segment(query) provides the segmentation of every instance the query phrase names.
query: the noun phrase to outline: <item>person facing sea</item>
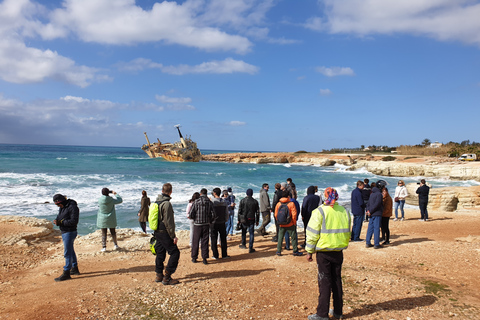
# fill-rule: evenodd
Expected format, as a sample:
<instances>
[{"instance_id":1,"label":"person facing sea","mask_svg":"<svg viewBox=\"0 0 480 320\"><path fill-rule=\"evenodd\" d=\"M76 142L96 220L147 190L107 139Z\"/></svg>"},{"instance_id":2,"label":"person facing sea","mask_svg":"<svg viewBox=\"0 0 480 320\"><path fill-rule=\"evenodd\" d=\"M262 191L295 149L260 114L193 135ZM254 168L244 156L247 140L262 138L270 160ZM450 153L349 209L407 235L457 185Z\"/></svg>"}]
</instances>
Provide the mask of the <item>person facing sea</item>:
<instances>
[{"instance_id":1,"label":"person facing sea","mask_svg":"<svg viewBox=\"0 0 480 320\"><path fill-rule=\"evenodd\" d=\"M107 188L103 188L101 192L102 196L98 200L99 209L97 216L97 227L102 230L102 247L101 252L105 252L106 250L107 228L109 228L114 244L114 250L118 250L119 248L117 241L116 233L115 229L117 225L116 213L115 209L115 205L123 202L122 198L114 191ZM108 196L111 192L115 197Z\"/></svg>"},{"instance_id":2,"label":"person facing sea","mask_svg":"<svg viewBox=\"0 0 480 320\"><path fill-rule=\"evenodd\" d=\"M150 198L147 197L147 193L144 189L142 192L141 205L141 207L137 215L139 216L138 220L140 224L141 228L144 233L147 233L146 228L146 223L148 219L149 208L150 204Z\"/></svg>"}]
</instances>

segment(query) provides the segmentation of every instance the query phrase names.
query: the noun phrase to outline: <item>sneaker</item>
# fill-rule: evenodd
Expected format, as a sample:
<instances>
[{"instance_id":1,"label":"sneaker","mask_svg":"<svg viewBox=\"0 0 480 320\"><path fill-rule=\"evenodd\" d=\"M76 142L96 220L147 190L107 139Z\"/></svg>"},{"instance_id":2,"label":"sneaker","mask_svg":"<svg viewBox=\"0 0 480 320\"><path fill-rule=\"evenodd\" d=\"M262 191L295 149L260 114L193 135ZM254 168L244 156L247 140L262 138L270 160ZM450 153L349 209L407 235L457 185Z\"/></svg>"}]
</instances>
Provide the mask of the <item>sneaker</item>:
<instances>
[{"instance_id":1,"label":"sneaker","mask_svg":"<svg viewBox=\"0 0 480 320\"><path fill-rule=\"evenodd\" d=\"M429 219L425 219L425 221L429 221Z\"/></svg>"},{"instance_id":2,"label":"sneaker","mask_svg":"<svg viewBox=\"0 0 480 320\"><path fill-rule=\"evenodd\" d=\"M404 221L404 220L403 216L400 220L400 221Z\"/></svg>"},{"instance_id":3,"label":"sneaker","mask_svg":"<svg viewBox=\"0 0 480 320\"><path fill-rule=\"evenodd\" d=\"M163 282L164 277L163 273L156 273L155 282Z\"/></svg>"},{"instance_id":4,"label":"sneaker","mask_svg":"<svg viewBox=\"0 0 480 320\"><path fill-rule=\"evenodd\" d=\"M423 219L418 219L418 221L426 221Z\"/></svg>"},{"instance_id":5,"label":"sneaker","mask_svg":"<svg viewBox=\"0 0 480 320\"><path fill-rule=\"evenodd\" d=\"M247 249L248 248L244 245L239 245L239 248L243 249Z\"/></svg>"},{"instance_id":6,"label":"sneaker","mask_svg":"<svg viewBox=\"0 0 480 320\"><path fill-rule=\"evenodd\" d=\"M252 248L250 250L249 248L249 253L254 253L256 250Z\"/></svg>"},{"instance_id":7,"label":"sneaker","mask_svg":"<svg viewBox=\"0 0 480 320\"><path fill-rule=\"evenodd\" d=\"M119 250L120 248L118 245L114 245L114 250Z\"/></svg>"},{"instance_id":8,"label":"sneaker","mask_svg":"<svg viewBox=\"0 0 480 320\"><path fill-rule=\"evenodd\" d=\"M313 315L309 315L308 318L307 316L308 320L329 320L329 317L321 317L316 314L311 314Z\"/></svg>"},{"instance_id":9,"label":"sneaker","mask_svg":"<svg viewBox=\"0 0 480 320\"><path fill-rule=\"evenodd\" d=\"M282 256L281 252L278 252L277 250L276 255L278 256Z\"/></svg>"},{"instance_id":10,"label":"sneaker","mask_svg":"<svg viewBox=\"0 0 480 320\"><path fill-rule=\"evenodd\" d=\"M293 256L303 256L303 252L301 252L295 251L297 252L293 252Z\"/></svg>"},{"instance_id":11,"label":"sneaker","mask_svg":"<svg viewBox=\"0 0 480 320\"><path fill-rule=\"evenodd\" d=\"M399 219L395 218L394 217L393 221L397 221Z\"/></svg>"},{"instance_id":12,"label":"sneaker","mask_svg":"<svg viewBox=\"0 0 480 320\"><path fill-rule=\"evenodd\" d=\"M220 259L217 257L212 257L212 259L216 260Z\"/></svg>"},{"instance_id":13,"label":"sneaker","mask_svg":"<svg viewBox=\"0 0 480 320\"><path fill-rule=\"evenodd\" d=\"M104 247L99 251L102 252L106 252L106 247Z\"/></svg>"},{"instance_id":14,"label":"sneaker","mask_svg":"<svg viewBox=\"0 0 480 320\"><path fill-rule=\"evenodd\" d=\"M329 315L335 318L336 319L343 319L343 317L344 316L335 314L333 309L330 309L329 311Z\"/></svg>"}]
</instances>

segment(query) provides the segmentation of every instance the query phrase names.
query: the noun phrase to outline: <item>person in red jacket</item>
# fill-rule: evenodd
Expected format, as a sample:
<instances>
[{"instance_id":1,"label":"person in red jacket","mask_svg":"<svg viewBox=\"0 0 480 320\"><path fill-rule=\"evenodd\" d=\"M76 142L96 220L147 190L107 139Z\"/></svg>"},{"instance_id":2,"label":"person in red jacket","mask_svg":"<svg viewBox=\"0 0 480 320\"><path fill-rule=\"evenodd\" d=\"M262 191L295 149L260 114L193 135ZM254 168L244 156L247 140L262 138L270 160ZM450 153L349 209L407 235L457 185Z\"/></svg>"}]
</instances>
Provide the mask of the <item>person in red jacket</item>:
<instances>
[{"instance_id":1,"label":"person in red jacket","mask_svg":"<svg viewBox=\"0 0 480 320\"><path fill-rule=\"evenodd\" d=\"M277 250L276 254L281 257L281 252L283 239L286 231L288 231L289 235L290 235L293 248L293 256L301 256L304 254L298 251L298 245L296 227L297 220L298 214L295 204L290 200L289 194L287 190L282 193L282 197L277 204L275 208L275 217L279 225L279 230L277 246ZM288 209L290 217L290 222L285 224L281 224L282 218L279 214L279 212L283 211L287 208L282 208L281 209L282 205L286 205Z\"/></svg>"}]
</instances>

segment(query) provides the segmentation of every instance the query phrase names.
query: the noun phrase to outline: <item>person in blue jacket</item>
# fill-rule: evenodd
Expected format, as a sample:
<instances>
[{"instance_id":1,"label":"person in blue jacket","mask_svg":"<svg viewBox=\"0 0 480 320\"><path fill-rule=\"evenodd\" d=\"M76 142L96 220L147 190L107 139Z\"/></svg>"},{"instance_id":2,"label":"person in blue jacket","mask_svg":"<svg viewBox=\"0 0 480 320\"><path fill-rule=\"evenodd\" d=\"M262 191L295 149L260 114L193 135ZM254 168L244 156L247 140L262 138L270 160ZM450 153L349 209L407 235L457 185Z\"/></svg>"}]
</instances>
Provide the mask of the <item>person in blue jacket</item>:
<instances>
[{"instance_id":1,"label":"person in blue jacket","mask_svg":"<svg viewBox=\"0 0 480 320\"><path fill-rule=\"evenodd\" d=\"M370 219L368 226L366 238L366 248L372 247L371 240L373 234L374 237L374 248L377 249L384 247L380 243L380 230L381 222L383 211L383 200L382 189L388 184L383 180L379 180L372 189L372 193L367 204L367 215L369 215Z\"/></svg>"},{"instance_id":2,"label":"person in blue jacket","mask_svg":"<svg viewBox=\"0 0 480 320\"><path fill-rule=\"evenodd\" d=\"M358 186L352 191L351 196L351 208L353 216L354 216L351 237L351 241L359 242L363 241L360 237L363 222L365 213L365 205L362 191L364 188L364 182L359 180L356 185Z\"/></svg>"},{"instance_id":3,"label":"person in blue jacket","mask_svg":"<svg viewBox=\"0 0 480 320\"><path fill-rule=\"evenodd\" d=\"M54 225L59 226L62 233L62 238L64 245L64 250L65 264L62 275L54 280L58 282L71 279L71 275L80 275L78 268L77 257L74 248L74 242L77 235L77 226L79 219L79 210L76 201L66 198L64 195L58 194L53 195L53 201L59 208L59 212L53 223Z\"/></svg>"}]
</instances>

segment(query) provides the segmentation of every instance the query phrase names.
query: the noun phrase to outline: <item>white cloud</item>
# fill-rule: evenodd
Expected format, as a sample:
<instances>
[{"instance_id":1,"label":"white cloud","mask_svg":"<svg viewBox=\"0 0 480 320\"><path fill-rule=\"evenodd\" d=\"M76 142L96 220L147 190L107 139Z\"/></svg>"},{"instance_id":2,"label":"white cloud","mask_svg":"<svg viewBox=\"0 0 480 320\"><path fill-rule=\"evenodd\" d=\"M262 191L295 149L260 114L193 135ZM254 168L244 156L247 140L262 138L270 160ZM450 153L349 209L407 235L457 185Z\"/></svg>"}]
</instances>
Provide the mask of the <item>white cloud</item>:
<instances>
[{"instance_id":1,"label":"white cloud","mask_svg":"<svg viewBox=\"0 0 480 320\"><path fill-rule=\"evenodd\" d=\"M155 99L161 103L165 103L167 108L173 110L194 110L196 109L192 104L191 106L192 99L187 97L169 97L165 95L156 95Z\"/></svg>"},{"instance_id":2,"label":"white cloud","mask_svg":"<svg viewBox=\"0 0 480 320\"><path fill-rule=\"evenodd\" d=\"M332 93L333 92L329 89L320 89L320 95L325 96L331 95Z\"/></svg>"},{"instance_id":3,"label":"white cloud","mask_svg":"<svg viewBox=\"0 0 480 320\"><path fill-rule=\"evenodd\" d=\"M231 58L228 58L222 61L215 61L205 62L198 65L192 66L185 65L173 66L166 66L162 68L163 72L176 75L205 73L218 74L243 73L254 74L258 72L259 68L255 66L249 64L242 61L235 60Z\"/></svg>"},{"instance_id":4,"label":"white cloud","mask_svg":"<svg viewBox=\"0 0 480 320\"><path fill-rule=\"evenodd\" d=\"M230 121L228 124L228 125L233 126L242 126L246 125L246 122L238 121Z\"/></svg>"},{"instance_id":5,"label":"white cloud","mask_svg":"<svg viewBox=\"0 0 480 320\"><path fill-rule=\"evenodd\" d=\"M249 51L252 44L247 38L237 35L231 35L217 28L206 25L200 21L203 7L197 0L186 1L182 4L170 1L156 2L150 10L145 10L135 4L135 0L67 0L63 2L64 8L54 10L51 16L51 20L47 27L54 29L59 29L58 34L66 34L72 32L85 42L93 42L105 44L126 45L148 42L164 42L170 44L175 44L207 50L234 51L242 54Z\"/></svg>"},{"instance_id":6,"label":"white cloud","mask_svg":"<svg viewBox=\"0 0 480 320\"><path fill-rule=\"evenodd\" d=\"M324 0L325 14L326 18L312 17L305 23L305 27L319 31L326 31L334 33L356 34L360 36L375 34L382 34L403 33L421 35L444 41L452 40L472 44L480 45L480 2L469 0L460 0L456 1L444 0L400 0L346 0L342 1Z\"/></svg>"},{"instance_id":7,"label":"white cloud","mask_svg":"<svg viewBox=\"0 0 480 320\"><path fill-rule=\"evenodd\" d=\"M346 75L347 76L351 76L355 75L354 71L351 68L347 67L328 67L323 66L315 68L316 71L328 77L342 76Z\"/></svg>"}]
</instances>

